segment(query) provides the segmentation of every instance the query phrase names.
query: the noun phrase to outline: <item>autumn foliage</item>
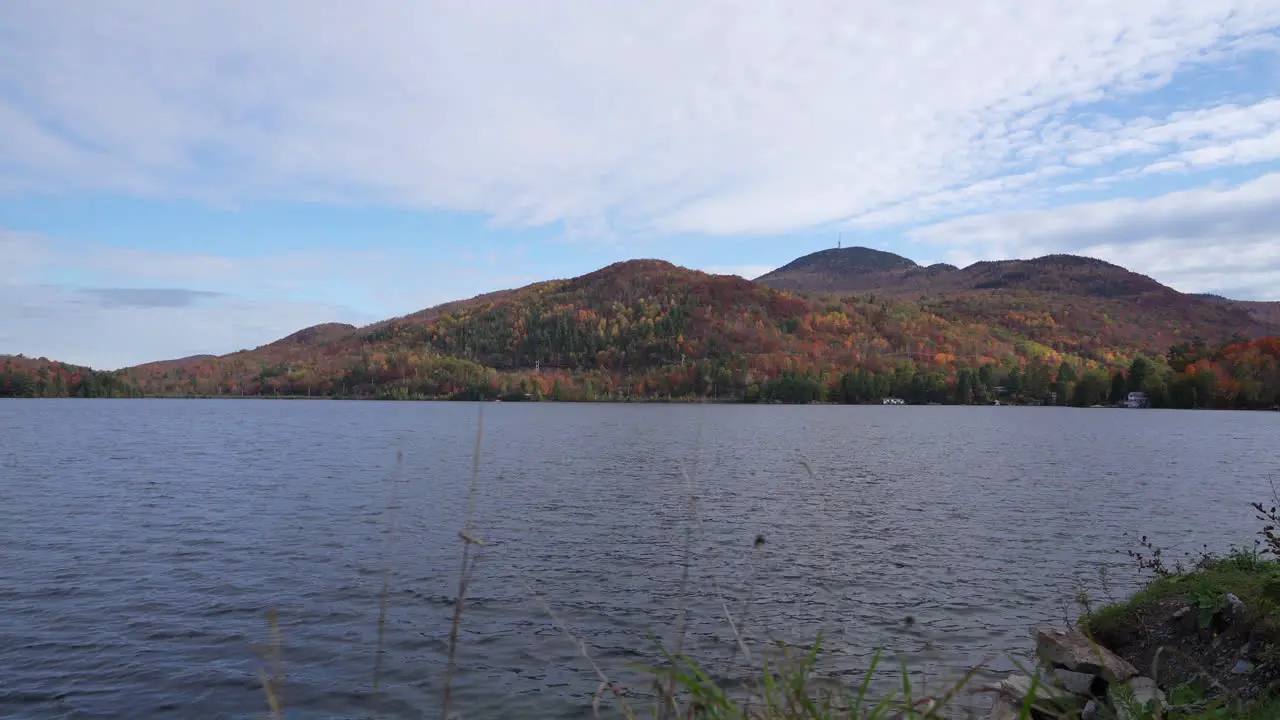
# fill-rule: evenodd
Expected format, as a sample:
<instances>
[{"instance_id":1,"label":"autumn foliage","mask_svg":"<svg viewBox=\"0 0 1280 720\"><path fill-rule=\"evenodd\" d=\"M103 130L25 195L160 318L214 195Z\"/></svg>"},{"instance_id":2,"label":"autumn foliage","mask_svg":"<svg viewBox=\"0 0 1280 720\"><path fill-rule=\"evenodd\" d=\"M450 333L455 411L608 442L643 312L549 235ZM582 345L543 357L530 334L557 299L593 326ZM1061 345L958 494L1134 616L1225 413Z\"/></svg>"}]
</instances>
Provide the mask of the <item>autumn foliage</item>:
<instances>
[{"instance_id":1,"label":"autumn foliage","mask_svg":"<svg viewBox=\"0 0 1280 720\"><path fill-rule=\"evenodd\" d=\"M0 356L0 397L136 397L142 394L136 383L125 373L108 373L41 358L35 359L18 356Z\"/></svg>"},{"instance_id":2,"label":"autumn foliage","mask_svg":"<svg viewBox=\"0 0 1280 720\"><path fill-rule=\"evenodd\" d=\"M1162 402L1171 405L1268 407L1276 401L1275 339L1221 338L1212 345L1197 338L1219 326L1179 322L1143 309L1139 303L1105 298L1092 301L1051 291L997 289L899 298L868 293L799 295L735 277L700 273L655 260L621 262L581 277L547 282L449 304L363 328L335 325L313 327L254 350L146 364L109 375L111 392L158 395L496 399L521 400L675 400L875 402L891 395L917 402L1110 402L1138 356L1151 355L1154 371L1140 373L1139 383L1162 381ZM32 369L9 370L0 394L32 394L29 382L16 391L13 378ZM71 394L68 375L56 388L46 376L42 394Z\"/></svg>"}]
</instances>

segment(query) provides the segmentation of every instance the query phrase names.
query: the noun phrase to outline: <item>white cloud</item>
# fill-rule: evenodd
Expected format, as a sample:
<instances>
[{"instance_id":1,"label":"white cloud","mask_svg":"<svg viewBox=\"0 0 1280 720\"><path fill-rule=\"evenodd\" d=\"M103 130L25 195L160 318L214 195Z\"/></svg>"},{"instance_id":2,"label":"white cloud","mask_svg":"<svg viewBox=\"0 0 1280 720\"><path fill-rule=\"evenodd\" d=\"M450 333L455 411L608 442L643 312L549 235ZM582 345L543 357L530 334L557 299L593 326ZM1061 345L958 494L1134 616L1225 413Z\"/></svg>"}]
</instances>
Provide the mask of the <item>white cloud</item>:
<instances>
[{"instance_id":1,"label":"white cloud","mask_svg":"<svg viewBox=\"0 0 1280 720\"><path fill-rule=\"evenodd\" d=\"M1274 82L1229 98L1211 83L1133 119L1125 101L1166 85L1180 71L1237 62L1252 52L1276 64L1280 3L1254 0L986 0L982 3L674 0L639 2L376 0L359 5L331 0L244 3L50 0L10 4L0 17L0 195L90 191L148 198L195 198L219 204L278 200L399 206L483 213L499 226L563 222L566 237L616 241L636 232L725 234L783 232L824 225L887 228L982 212L917 230L913 239L945 245L952 261L1067 251L1096 254L1187 289L1274 298L1280 285L1277 175L1238 187L1018 213L1078 190L1110 190L1160 174L1280 161L1280 103ZM257 345L319 321L361 322L560 273L530 261L506 275L462 261L415 262L360 245L350 252L273 252L249 257L76 246L0 231L0 337L23 351L105 366ZM704 268L753 278L771 269L737 254L743 262ZM472 264L497 262L476 245ZM1110 114L1080 114L1102 99Z\"/></svg>"},{"instance_id":2,"label":"white cloud","mask_svg":"<svg viewBox=\"0 0 1280 720\"><path fill-rule=\"evenodd\" d=\"M1214 292L1242 299L1280 300L1280 172L1232 187L1187 190L1145 200L1126 199L1071 205L1044 210L965 217L910 231L912 240L946 247L948 258L963 265L974 260L1037 256L1054 252L1067 252L1100 258L1147 274L1185 292Z\"/></svg>"},{"instance_id":3,"label":"white cloud","mask_svg":"<svg viewBox=\"0 0 1280 720\"><path fill-rule=\"evenodd\" d=\"M0 230L0 286L21 282L36 269L51 261L53 257L46 240L34 235Z\"/></svg>"},{"instance_id":4,"label":"white cloud","mask_svg":"<svg viewBox=\"0 0 1280 720\"><path fill-rule=\"evenodd\" d=\"M113 369L149 361L209 353L225 353L278 339L299 329L324 322L343 321L359 324L373 320L347 308L316 303L225 298L194 306L174 307L149 307L121 306L64 288L49 286L0 286L0 321L10 337L22 339L21 347L0 348L0 352L23 353L34 358L40 356L103 369Z\"/></svg>"},{"instance_id":5,"label":"white cloud","mask_svg":"<svg viewBox=\"0 0 1280 720\"><path fill-rule=\"evenodd\" d=\"M1272 98L1249 105L1228 104L1199 110L1174 112L1161 121L1146 116L1121 123L1113 118L1102 118L1097 121L1098 128L1071 127L1069 131L1072 141L1067 147L1074 151L1064 161L1074 167L1087 168L1118 160L1155 157L1159 159L1124 169L1115 175L1095 178L1089 182L1100 184L1155 174L1201 170L1219 167L1252 165L1280 160L1280 98Z\"/></svg>"},{"instance_id":6,"label":"white cloud","mask_svg":"<svg viewBox=\"0 0 1280 720\"><path fill-rule=\"evenodd\" d=\"M70 241L0 230L0 354L40 355L103 369L198 354L223 354L268 343L308 326L332 321L360 325L498 289L521 286L545 278L498 269L395 256L372 250L279 251L244 257L206 253L161 252Z\"/></svg>"},{"instance_id":7,"label":"white cloud","mask_svg":"<svg viewBox=\"0 0 1280 720\"><path fill-rule=\"evenodd\" d=\"M1247 0L1086 0L880 3L656 0L630 3L379 1L357 5L329 0L284 0L264 4L109 2L90 4L53 1L8 7L0 24L0 190L102 189L139 195L367 202L482 212L513 225L565 221L571 228L723 233L785 231L881 211L894 220L985 207L1028 177L1043 183L1061 156L1086 166L1114 157L1198 149L1203 157L1258 158L1258 149L1227 155L1126 134L1140 128L1072 126L1064 113L1075 104L1156 88L1189 63L1217 62L1245 49L1271 53L1265 32L1280 23L1280 4ZM1179 118L1185 129L1198 122L1212 135L1215 118ZM1248 135L1217 134L1214 141L1247 142Z\"/></svg>"},{"instance_id":8,"label":"white cloud","mask_svg":"<svg viewBox=\"0 0 1280 720\"><path fill-rule=\"evenodd\" d=\"M1197 111L1177 111L1162 119L1140 117L1126 121L1106 116L1094 118L1091 125L1046 126L1033 138L1023 139L1021 152L1036 159L1038 166L1028 172L1008 173L932 193L921 194L898 203L856 216L848 224L853 227L893 227L932 218L1005 209L1041 202L1050 195L1102 189L1146 175L1208 169L1214 167L1251 165L1280 159L1280 98L1249 105L1224 105ZM1094 171L1101 165L1127 159L1139 163L1115 173L1062 183L1065 177ZM1146 159L1153 156L1162 158L1152 163Z\"/></svg>"},{"instance_id":9,"label":"white cloud","mask_svg":"<svg viewBox=\"0 0 1280 720\"><path fill-rule=\"evenodd\" d=\"M1273 130L1264 136L1240 138L1227 143L1208 145L1177 153L1170 162L1181 164L1187 169L1194 169L1267 162L1280 159L1280 124ZM1165 163L1158 163L1145 169L1150 172L1155 172L1157 167Z\"/></svg>"},{"instance_id":10,"label":"white cloud","mask_svg":"<svg viewBox=\"0 0 1280 720\"><path fill-rule=\"evenodd\" d=\"M308 326L324 322L366 323L380 318L339 304L306 297L306 282L330 283L359 266L350 255L288 254L250 258L148 252L62 242L40 236L0 232L0 321L6 344L0 351L46 357L102 368L114 368L154 360L208 353L220 354L269 342ZM93 277L94 285L81 287L62 278Z\"/></svg>"}]
</instances>

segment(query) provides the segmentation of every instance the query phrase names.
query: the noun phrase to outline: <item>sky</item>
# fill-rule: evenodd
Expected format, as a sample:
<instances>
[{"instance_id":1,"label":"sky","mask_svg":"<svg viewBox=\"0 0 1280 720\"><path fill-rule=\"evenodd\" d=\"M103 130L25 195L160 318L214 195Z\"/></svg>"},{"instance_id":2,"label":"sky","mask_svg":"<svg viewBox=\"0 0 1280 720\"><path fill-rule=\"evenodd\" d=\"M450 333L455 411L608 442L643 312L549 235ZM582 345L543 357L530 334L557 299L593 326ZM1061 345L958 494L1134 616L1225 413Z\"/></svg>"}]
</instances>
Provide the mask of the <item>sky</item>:
<instances>
[{"instance_id":1,"label":"sky","mask_svg":"<svg viewBox=\"0 0 1280 720\"><path fill-rule=\"evenodd\" d=\"M841 243L896 251L919 262L971 262L1069 251L1115 262L1186 292L1213 292L1240 299L1280 300L1280 0L907 0L897 3L843 0L400 1L275 0L271 2L17 0L0 12L0 350L105 368L258 346L319 322L366 323L493 290L581 274L626 258L661 258L695 269L755 277L802 255Z\"/></svg>"}]
</instances>

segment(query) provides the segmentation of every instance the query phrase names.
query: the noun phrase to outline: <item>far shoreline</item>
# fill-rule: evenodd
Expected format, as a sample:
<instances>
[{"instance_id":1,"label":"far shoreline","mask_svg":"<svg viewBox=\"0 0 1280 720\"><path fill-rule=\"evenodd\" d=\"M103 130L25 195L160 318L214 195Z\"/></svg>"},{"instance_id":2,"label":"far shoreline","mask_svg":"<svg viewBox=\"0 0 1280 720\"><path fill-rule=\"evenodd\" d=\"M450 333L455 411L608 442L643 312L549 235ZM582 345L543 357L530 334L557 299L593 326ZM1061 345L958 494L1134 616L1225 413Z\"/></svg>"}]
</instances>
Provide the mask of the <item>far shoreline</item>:
<instances>
[{"instance_id":1,"label":"far shoreline","mask_svg":"<svg viewBox=\"0 0 1280 720\"><path fill-rule=\"evenodd\" d=\"M1130 408L1123 405L1102 405L1082 406L1035 403L966 404L956 403L908 403L888 404L876 402L850 403L823 401L792 403L777 401L762 401L746 402L741 399L722 399L702 398L692 399L670 398L591 399L490 400L437 398L389 398L366 396L291 395L189 395L156 394L152 395L109 397L46 396L38 397L0 397L0 400L241 400L260 401L328 401L402 403L512 404L527 405L551 404L564 405L696 405L799 407L827 406L842 407L957 407L980 408L1033 408L1083 410L1137 410L1247 412L1280 412L1280 407L1263 408L1233 407L1224 408L1204 407L1187 408L1167 407Z\"/></svg>"}]
</instances>

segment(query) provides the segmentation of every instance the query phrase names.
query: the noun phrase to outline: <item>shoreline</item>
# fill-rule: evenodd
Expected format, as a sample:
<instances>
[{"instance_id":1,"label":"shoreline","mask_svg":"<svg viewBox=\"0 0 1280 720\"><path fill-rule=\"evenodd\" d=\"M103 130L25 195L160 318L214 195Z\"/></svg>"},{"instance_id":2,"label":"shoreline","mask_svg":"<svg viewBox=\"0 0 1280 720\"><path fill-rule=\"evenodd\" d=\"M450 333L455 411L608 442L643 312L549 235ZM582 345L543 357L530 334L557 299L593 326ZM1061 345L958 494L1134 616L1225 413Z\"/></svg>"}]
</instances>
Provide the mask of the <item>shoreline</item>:
<instances>
[{"instance_id":1,"label":"shoreline","mask_svg":"<svg viewBox=\"0 0 1280 720\"><path fill-rule=\"evenodd\" d=\"M1154 573L1154 578L1128 598L1087 612L1071 627L1037 629L1034 637L1039 668L1033 673L1013 673L996 685L978 689L996 695L988 720L1024 720L1028 718L1061 717L1070 720L1154 720L1165 718L1192 720L1259 720L1280 717L1280 597L1280 560L1263 558L1279 549L1234 550L1225 556L1204 555L1189 569L1164 567L1157 550L1149 559L1135 553L1139 566Z\"/></svg>"},{"instance_id":2,"label":"shoreline","mask_svg":"<svg viewBox=\"0 0 1280 720\"><path fill-rule=\"evenodd\" d=\"M741 399L698 398L694 399L670 398L585 399L501 400L454 399L446 397L424 398L403 398L370 396L292 395L194 395L150 394L144 395L109 397L45 396L0 397L0 400L145 400L149 399L172 400L244 400L267 401L347 401L404 403L549 404L569 404L631 405L636 404L698 405L786 406L910 407L1033 408L1080 410L1128 410L1240 412L1280 412L1280 407L1262 408L1253 407L1129 408L1122 405L1103 405L1085 406L1025 403L978 404L944 403L910 403L888 404L877 402L848 403L824 401L793 403L772 400L747 402Z\"/></svg>"}]
</instances>

